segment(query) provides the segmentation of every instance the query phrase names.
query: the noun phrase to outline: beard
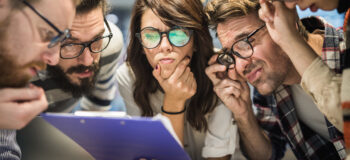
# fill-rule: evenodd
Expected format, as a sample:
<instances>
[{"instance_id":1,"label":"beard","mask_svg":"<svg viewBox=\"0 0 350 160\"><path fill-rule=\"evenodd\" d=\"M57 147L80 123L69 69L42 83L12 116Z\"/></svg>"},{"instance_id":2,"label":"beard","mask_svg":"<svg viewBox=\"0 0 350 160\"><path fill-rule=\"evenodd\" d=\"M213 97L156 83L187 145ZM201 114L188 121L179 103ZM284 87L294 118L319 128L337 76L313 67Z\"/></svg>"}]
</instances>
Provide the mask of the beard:
<instances>
[{"instance_id":1,"label":"beard","mask_svg":"<svg viewBox=\"0 0 350 160\"><path fill-rule=\"evenodd\" d=\"M28 63L24 65L19 65L16 60L17 59L16 57L11 55L11 50L7 48L5 43L6 41L6 32L8 25L9 21L8 19L6 20L0 24L0 88L20 88L24 87L28 85L29 81L32 77L32 75L30 75L25 71L29 68L34 67L40 69L45 69L47 65L43 62L39 61L33 61Z\"/></svg>"},{"instance_id":2,"label":"beard","mask_svg":"<svg viewBox=\"0 0 350 160\"><path fill-rule=\"evenodd\" d=\"M90 66L86 66L82 65L76 66L70 68L65 72L58 66L48 66L47 68L48 74L59 87L61 89L65 92L71 93L74 98L79 98L83 96L84 95L90 95L95 86L96 81L100 68L99 64L95 63L94 63ZM91 77L83 78L79 78L80 84L76 84L71 81L67 74L78 73L82 73L86 71L87 70L92 71L93 75Z\"/></svg>"}]
</instances>

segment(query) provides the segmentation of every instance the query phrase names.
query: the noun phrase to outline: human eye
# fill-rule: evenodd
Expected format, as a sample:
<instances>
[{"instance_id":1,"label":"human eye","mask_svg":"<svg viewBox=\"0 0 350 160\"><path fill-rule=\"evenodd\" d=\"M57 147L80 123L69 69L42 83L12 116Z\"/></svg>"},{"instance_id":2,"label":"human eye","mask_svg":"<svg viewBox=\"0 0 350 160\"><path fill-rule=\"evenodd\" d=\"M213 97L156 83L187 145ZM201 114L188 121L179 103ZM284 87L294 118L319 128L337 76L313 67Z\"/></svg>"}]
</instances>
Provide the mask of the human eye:
<instances>
[{"instance_id":1,"label":"human eye","mask_svg":"<svg viewBox=\"0 0 350 160\"><path fill-rule=\"evenodd\" d=\"M49 42L56 36L55 33L47 29L40 29L39 33L42 41L45 42Z\"/></svg>"}]
</instances>

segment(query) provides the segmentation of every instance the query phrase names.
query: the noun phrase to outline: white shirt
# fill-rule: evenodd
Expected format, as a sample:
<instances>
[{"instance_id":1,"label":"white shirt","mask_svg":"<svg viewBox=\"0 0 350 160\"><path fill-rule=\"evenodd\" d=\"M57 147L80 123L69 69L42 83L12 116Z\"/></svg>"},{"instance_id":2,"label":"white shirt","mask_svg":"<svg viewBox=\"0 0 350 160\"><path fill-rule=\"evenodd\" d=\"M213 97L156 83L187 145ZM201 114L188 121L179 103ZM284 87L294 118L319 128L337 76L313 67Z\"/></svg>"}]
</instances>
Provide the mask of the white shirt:
<instances>
[{"instance_id":1,"label":"white shirt","mask_svg":"<svg viewBox=\"0 0 350 160\"><path fill-rule=\"evenodd\" d=\"M208 132L200 132L192 128L188 122L186 121L184 125L184 148L189 155L193 160L197 160L209 157L222 157L228 155L233 155L231 159L236 159L234 154L236 149L238 149L239 145L237 126L232 123L233 119L231 111L225 107L221 102L214 110L214 111L207 116L208 124ZM141 116L141 111L135 102L133 96L134 85L135 79L134 75L129 67L124 63L117 70L117 76L118 88L120 93L124 100L126 107L127 114L134 116ZM150 102L154 115L162 112L160 108L162 105L164 94L158 90L156 93L150 95Z\"/></svg>"}]
</instances>

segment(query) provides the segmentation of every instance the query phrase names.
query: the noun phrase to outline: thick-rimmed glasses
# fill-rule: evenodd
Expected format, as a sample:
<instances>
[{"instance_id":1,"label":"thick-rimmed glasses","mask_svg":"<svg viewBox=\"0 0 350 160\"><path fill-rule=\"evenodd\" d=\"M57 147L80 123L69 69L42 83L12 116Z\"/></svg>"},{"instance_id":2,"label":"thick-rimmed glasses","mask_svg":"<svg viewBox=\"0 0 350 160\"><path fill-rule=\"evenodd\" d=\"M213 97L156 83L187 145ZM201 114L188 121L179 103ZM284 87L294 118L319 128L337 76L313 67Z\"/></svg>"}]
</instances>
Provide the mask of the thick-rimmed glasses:
<instances>
[{"instance_id":1,"label":"thick-rimmed glasses","mask_svg":"<svg viewBox=\"0 0 350 160\"><path fill-rule=\"evenodd\" d=\"M172 45L178 47L182 47L186 45L189 41L191 37L193 31L184 27L176 26L174 27L173 27L169 30L165 32L161 32L157 29L152 27L146 27L141 30L140 33L136 33L135 35L143 46L144 47L148 49L156 48L160 43L162 39L162 34L166 34L169 41Z\"/></svg>"},{"instance_id":2,"label":"thick-rimmed glasses","mask_svg":"<svg viewBox=\"0 0 350 160\"><path fill-rule=\"evenodd\" d=\"M41 14L30 4L25 0L20 0L34 12L49 25L57 32L58 32L58 35L52 38L49 43L48 48L51 48L57 45L62 42L66 39L70 37L70 31L69 29L65 29L64 31L59 30L56 26Z\"/></svg>"},{"instance_id":3,"label":"thick-rimmed glasses","mask_svg":"<svg viewBox=\"0 0 350 160\"><path fill-rule=\"evenodd\" d=\"M101 52L108 47L109 44L113 35L111 31L110 27L106 19L104 19L104 21L106 25L109 32L109 34L105 36L95 38L94 40L88 42L80 43L69 43L61 45L60 52L60 58L65 59L72 59L80 56L84 51L86 47L88 47L91 53L99 53ZM107 43L103 43L103 42L106 38L107 39Z\"/></svg>"},{"instance_id":4,"label":"thick-rimmed glasses","mask_svg":"<svg viewBox=\"0 0 350 160\"><path fill-rule=\"evenodd\" d=\"M265 24L263 25L248 35L244 38L239 40L234 43L233 44L230 50L230 51L223 50L223 52L218 55L217 62L227 67L227 69L228 69L230 65L232 69L232 63L234 66L236 62L235 61L234 55L235 55L240 58L245 59L249 58L253 55L254 51L253 47L249 39L253 36L260 30L265 27Z\"/></svg>"}]
</instances>

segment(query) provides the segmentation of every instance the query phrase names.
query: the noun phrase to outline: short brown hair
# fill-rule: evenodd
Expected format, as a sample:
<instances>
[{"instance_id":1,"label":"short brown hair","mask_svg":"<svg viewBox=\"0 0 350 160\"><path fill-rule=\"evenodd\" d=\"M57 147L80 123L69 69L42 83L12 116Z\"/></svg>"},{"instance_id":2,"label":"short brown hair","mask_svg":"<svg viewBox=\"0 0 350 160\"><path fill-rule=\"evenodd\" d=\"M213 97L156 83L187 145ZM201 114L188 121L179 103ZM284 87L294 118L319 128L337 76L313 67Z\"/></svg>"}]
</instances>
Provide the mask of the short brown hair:
<instances>
[{"instance_id":1,"label":"short brown hair","mask_svg":"<svg viewBox=\"0 0 350 160\"><path fill-rule=\"evenodd\" d=\"M89 12L94 9L99 8L97 7L101 7L104 15L106 15L110 8L107 1L105 0L80 0L81 2L76 8L76 14L83 14Z\"/></svg>"},{"instance_id":2,"label":"short brown hair","mask_svg":"<svg viewBox=\"0 0 350 160\"><path fill-rule=\"evenodd\" d=\"M258 11L260 7L258 0L212 0L206 5L205 10L207 16L209 20L210 27L214 29L216 29L216 28L218 24L227 20L230 18L248 16L246 15L252 14L256 14L258 17Z\"/></svg>"},{"instance_id":3,"label":"short brown hair","mask_svg":"<svg viewBox=\"0 0 350 160\"><path fill-rule=\"evenodd\" d=\"M205 10L207 16L209 20L210 27L215 30L216 30L218 24L223 22L231 18L240 17L246 16L250 14L255 14L259 18L258 11L260 9L260 5L258 0L212 0L206 5ZM302 24L300 20L297 23L299 32L307 41L308 39L308 32Z\"/></svg>"}]
</instances>

